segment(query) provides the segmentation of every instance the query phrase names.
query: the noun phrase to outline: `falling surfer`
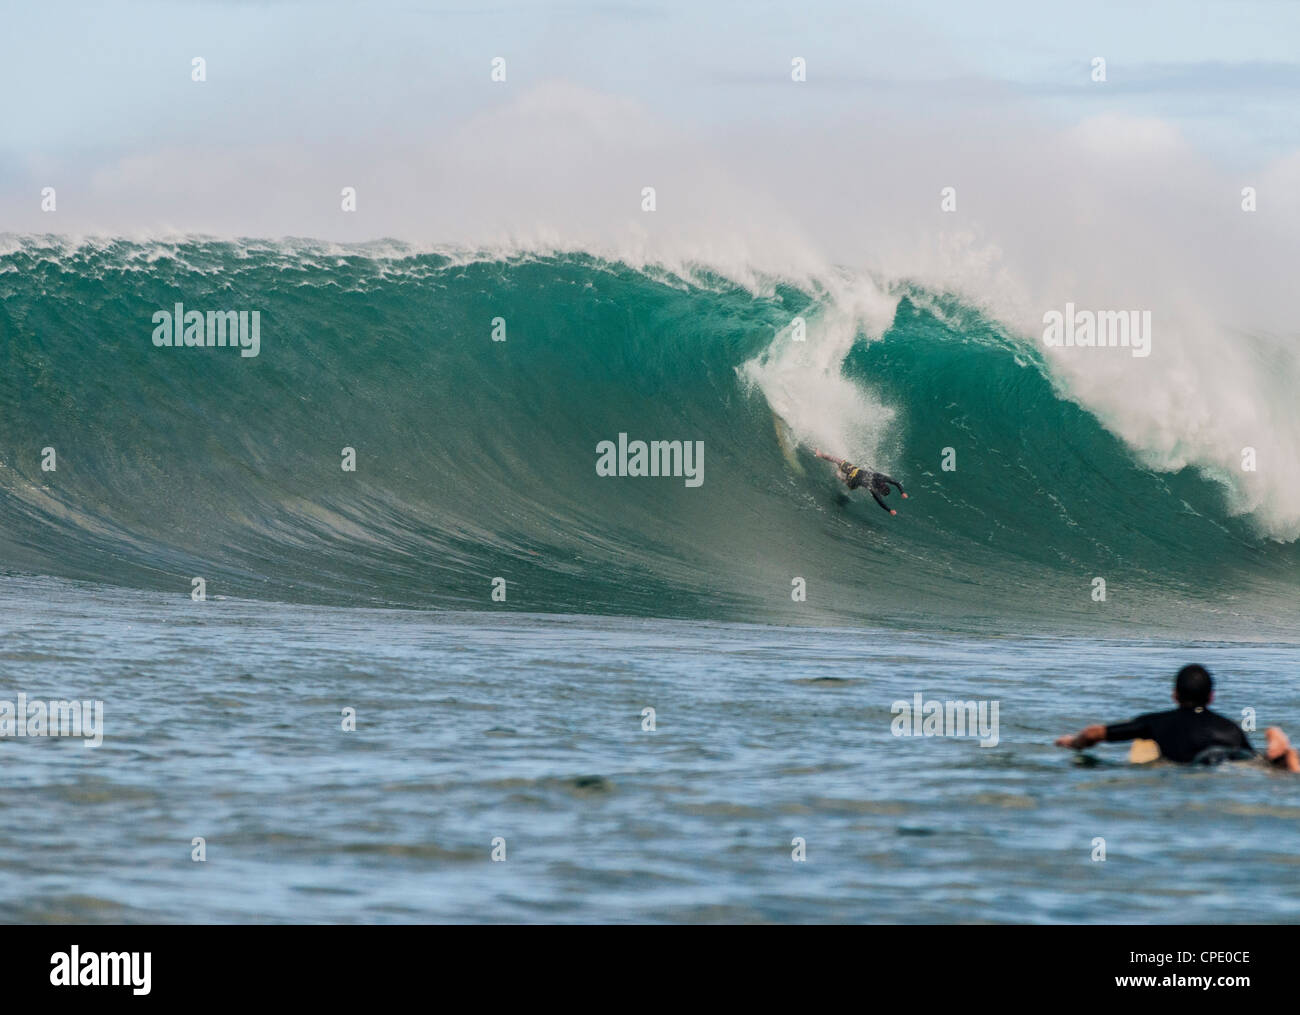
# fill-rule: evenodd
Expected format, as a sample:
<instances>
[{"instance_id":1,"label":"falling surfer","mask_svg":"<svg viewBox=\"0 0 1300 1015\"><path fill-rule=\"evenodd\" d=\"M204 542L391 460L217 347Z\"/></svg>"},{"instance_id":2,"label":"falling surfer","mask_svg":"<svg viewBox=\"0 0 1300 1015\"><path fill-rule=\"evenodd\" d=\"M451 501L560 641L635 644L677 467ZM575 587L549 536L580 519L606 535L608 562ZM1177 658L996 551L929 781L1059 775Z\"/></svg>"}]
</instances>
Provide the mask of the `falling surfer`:
<instances>
[{"instance_id":1,"label":"falling surfer","mask_svg":"<svg viewBox=\"0 0 1300 1015\"><path fill-rule=\"evenodd\" d=\"M886 505L882 498L891 494L890 485L897 487L902 497L907 499L908 495L903 489L900 483L885 474L856 466L844 460L824 453L818 449L814 452L818 458L831 462L837 465L840 478L850 490L865 486L879 505L891 515L898 513Z\"/></svg>"}]
</instances>

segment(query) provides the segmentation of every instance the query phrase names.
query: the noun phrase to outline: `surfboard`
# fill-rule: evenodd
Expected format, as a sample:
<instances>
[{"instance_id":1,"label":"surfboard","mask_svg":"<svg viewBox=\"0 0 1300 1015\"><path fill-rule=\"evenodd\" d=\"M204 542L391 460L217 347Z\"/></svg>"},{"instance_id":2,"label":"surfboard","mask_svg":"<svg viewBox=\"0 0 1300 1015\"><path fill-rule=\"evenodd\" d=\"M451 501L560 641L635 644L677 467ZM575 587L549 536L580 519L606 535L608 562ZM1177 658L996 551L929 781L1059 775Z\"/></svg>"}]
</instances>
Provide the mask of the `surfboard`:
<instances>
[{"instance_id":1,"label":"surfboard","mask_svg":"<svg viewBox=\"0 0 1300 1015\"><path fill-rule=\"evenodd\" d=\"M1154 740L1144 739L1134 739L1131 744L1128 759L1131 764L1145 764L1161 759L1161 753L1158 745Z\"/></svg>"},{"instance_id":2,"label":"surfboard","mask_svg":"<svg viewBox=\"0 0 1300 1015\"><path fill-rule=\"evenodd\" d=\"M795 449L799 444L789 426L774 411L773 421L777 442L784 458L797 475L804 475L805 471L799 462Z\"/></svg>"}]
</instances>

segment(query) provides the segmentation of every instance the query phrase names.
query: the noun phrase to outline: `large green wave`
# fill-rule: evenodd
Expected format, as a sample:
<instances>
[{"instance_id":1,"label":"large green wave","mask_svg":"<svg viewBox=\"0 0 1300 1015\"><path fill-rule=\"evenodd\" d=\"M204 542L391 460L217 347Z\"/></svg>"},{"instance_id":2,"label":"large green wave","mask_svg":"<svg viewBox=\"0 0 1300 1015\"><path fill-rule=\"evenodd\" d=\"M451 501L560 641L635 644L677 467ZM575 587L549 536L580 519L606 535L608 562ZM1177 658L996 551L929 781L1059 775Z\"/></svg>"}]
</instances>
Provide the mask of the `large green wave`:
<instances>
[{"instance_id":1,"label":"large green wave","mask_svg":"<svg viewBox=\"0 0 1300 1015\"><path fill-rule=\"evenodd\" d=\"M761 388L745 383L738 369L778 342L795 314L815 319L828 296L812 287L774 282L760 294L702 270L685 276L577 255L474 257L313 244L206 241L66 243L29 237L0 255L1 567L188 594L194 576L218 594L349 604L643 614L798 623L978 621L1001 618L1193 625L1210 633L1284 629L1300 576L1297 548L1269 541L1226 511L1221 489L1193 471L1154 473L1053 383L1041 362L976 311L952 299L902 288L893 324L875 340L854 343L841 372L893 410L886 464L912 494L890 518L860 492L847 499L808 448L786 447ZM224 348L157 348L151 315L180 302L191 309L260 311L262 348L255 358ZM631 439L703 441L704 484L694 489L678 478L599 477L596 445L623 432ZM343 448L356 449L356 472L341 468ZM496 577L506 579L506 602L490 598ZM55 448L57 469L44 471L45 447ZM493 341L494 319L504 319L506 341ZM1106 579L1107 599L1093 598L1096 577ZM791 596L799 578L807 582L807 601ZM947 448L957 470L940 467Z\"/></svg>"}]
</instances>

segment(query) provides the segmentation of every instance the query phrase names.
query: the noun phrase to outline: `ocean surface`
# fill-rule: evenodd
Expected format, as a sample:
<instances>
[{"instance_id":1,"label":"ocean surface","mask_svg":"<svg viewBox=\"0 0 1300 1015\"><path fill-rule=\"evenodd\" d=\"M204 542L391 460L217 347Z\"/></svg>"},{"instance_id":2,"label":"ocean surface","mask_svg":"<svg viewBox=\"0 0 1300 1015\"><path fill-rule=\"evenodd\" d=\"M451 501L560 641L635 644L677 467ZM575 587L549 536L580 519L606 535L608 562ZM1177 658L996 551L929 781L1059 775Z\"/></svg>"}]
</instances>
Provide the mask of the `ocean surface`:
<instances>
[{"instance_id":1,"label":"ocean surface","mask_svg":"<svg viewBox=\"0 0 1300 1015\"><path fill-rule=\"evenodd\" d=\"M12 577L0 582L1 673L31 697L104 700L103 744L93 749L69 738L0 740L6 778L0 789L0 909L7 921L654 922L1292 922L1300 910L1300 800L1296 778L1244 763L1209 769L1127 765L1122 745L1097 747L1088 766L1050 744L1056 734L1162 707L1175 668L1194 657L1219 674L1219 709L1300 728L1295 646L758 626L733 623L500 613L399 611L191 599ZM924 697L998 700L1000 740L892 735L893 701ZM194 837L205 839L206 861L192 860ZM346 707L355 708L356 730L341 729ZM655 708L655 730L643 729L643 709ZM505 860L491 859L496 838L505 839ZM792 860L796 837L804 840L806 860ZM1105 839L1106 860L1093 860L1096 838Z\"/></svg>"},{"instance_id":2,"label":"ocean surface","mask_svg":"<svg viewBox=\"0 0 1300 1015\"><path fill-rule=\"evenodd\" d=\"M1126 765L1122 746L1098 746L1082 759L1052 746L1054 736L1166 706L1177 667L1199 661L1216 673L1218 711L1300 733L1300 554L1287 526L1294 504L1246 500L1232 478L1196 461L1199 433L1185 434L1186 466L1160 469L1076 395L1036 350L980 309L906 283L740 277L704 267L636 266L575 252L496 255L262 241L93 241L0 237L0 698L102 700L104 741L0 736L0 919L11 921L1289 922L1300 916L1300 781L1247 763L1208 769ZM155 346L153 314L177 305L261 313L260 351ZM703 479L597 475L598 444L628 439L703 441ZM895 735L893 703L922 699L998 702L998 738ZM860 492L846 498L815 446L892 473L911 494L890 518Z\"/></svg>"}]
</instances>

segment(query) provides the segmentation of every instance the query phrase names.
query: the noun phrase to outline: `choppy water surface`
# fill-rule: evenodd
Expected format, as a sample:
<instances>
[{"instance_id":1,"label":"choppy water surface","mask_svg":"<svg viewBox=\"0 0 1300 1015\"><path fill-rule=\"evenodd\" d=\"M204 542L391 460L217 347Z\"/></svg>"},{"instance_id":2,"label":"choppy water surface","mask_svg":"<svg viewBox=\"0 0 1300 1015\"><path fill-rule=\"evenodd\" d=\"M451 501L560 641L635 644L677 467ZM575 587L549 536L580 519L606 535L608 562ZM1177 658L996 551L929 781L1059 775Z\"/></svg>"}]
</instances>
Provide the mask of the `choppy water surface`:
<instances>
[{"instance_id":1,"label":"choppy water surface","mask_svg":"<svg viewBox=\"0 0 1300 1015\"><path fill-rule=\"evenodd\" d=\"M8 921L1253 921L1292 920L1300 910L1300 780L1243 764L1211 770L1126 766L1122 747L1096 748L1101 765L1077 765L1050 740L1094 720L1114 721L1164 706L1175 667L1196 658L1219 674L1218 709L1300 729L1295 644L1203 644L756 626L684 621L363 610L183 598L42 579L0 580L0 698L102 698L106 738L98 749L56 739L1 739L0 910ZM890 704L919 692L929 698L998 700L1000 743L984 749L971 739L893 737ZM341 709L356 708L356 732L341 731ZM191 861L193 837L205 837L207 862ZM807 862L791 861L793 838L806 840ZM491 843L505 838L507 861L491 861ZM1091 860L1094 838L1106 839L1106 862ZM645 707L656 709L657 730L641 729Z\"/></svg>"}]
</instances>

